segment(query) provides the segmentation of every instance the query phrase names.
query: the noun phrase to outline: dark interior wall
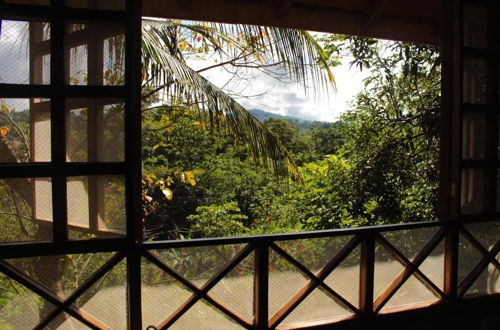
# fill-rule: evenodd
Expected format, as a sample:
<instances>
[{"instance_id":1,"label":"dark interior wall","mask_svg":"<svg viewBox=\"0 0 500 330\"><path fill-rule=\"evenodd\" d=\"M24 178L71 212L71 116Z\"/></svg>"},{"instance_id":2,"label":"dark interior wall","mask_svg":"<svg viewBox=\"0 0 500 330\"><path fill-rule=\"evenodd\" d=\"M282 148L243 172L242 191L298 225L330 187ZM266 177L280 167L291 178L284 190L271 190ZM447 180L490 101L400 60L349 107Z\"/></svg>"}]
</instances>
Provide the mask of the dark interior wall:
<instances>
[{"instance_id":1,"label":"dark interior wall","mask_svg":"<svg viewBox=\"0 0 500 330\"><path fill-rule=\"evenodd\" d=\"M500 295L485 297L468 299L455 304L439 304L425 309L406 311L393 314L380 315L358 319L347 320L330 326L324 326L308 327L308 329L360 330L364 329L403 330L500 330Z\"/></svg>"}]
</instances>

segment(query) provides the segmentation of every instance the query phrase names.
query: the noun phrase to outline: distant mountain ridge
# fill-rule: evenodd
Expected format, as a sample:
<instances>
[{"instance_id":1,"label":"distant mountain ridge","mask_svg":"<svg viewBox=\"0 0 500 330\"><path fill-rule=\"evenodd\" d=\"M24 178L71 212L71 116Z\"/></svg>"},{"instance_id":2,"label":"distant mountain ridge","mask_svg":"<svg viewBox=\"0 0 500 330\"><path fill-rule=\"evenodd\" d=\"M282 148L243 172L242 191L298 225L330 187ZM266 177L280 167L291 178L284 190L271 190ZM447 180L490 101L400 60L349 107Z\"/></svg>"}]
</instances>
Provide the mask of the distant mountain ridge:
<instances>
[{"instance_id":1,"label":"distant mountain ridge","mask_svg":"<svg viewBox=\"0 0 500 330\"><path fill-rule=\"evenodd\" d=\"M312 120L309 120L297 117L291 116L285 116L278 114L273 113L260 109L250 109L249 112L260 121L263 121L269 118L278 118L288 120L295 120L301 122L312 122Z\"/></svg>"},{"instance_id":2,"label":"distant mountain ridge","mask_svg":"<svg viewBox=\"0 0 500 330\"><path fill-rule=\"evenodd\" d=\"M260 109L249 109L248 111L257 119L262 122L270 118L277 118L285 120L291 123L300 128L305 129L321 128L325 128L331 125L331 123L322 121L315 121L301 118L292 116L285 116L278 114L273 113Z\"/></svg>"}]
</instances>

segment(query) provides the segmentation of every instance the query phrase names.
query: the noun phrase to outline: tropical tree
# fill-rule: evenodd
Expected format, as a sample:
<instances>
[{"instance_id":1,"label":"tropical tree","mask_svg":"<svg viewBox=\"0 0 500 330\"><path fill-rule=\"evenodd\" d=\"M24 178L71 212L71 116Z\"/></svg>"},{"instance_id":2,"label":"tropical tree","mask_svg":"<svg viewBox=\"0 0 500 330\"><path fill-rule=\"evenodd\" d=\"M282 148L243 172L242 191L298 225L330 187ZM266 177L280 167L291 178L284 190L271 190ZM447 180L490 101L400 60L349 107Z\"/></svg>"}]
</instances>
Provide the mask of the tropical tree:
<instances>
[{"instance_id":1,"label":"tropical tree","mask_svg":"<svg viewBox=\"0 0 500 330\"><path fill-rule=\"evenodd\" d=\"M331 35L323 39L326 49L332 56L331 61L335 61L340 56L350 54L353 58L352 65L362 70L369 70L371 74L364 82L364 90L356 96L352 103L352 108L341 117L343 124L340 131L343 141L340 151L353 167L348 174L350 183L349 212L353 218L364 218L371 224L375 224L436 220L437 192L439 167L438 162L439 138L440 74L440 55L438 49L431 46L410 44L402 42L377 40L366 38Z\"/></svg>"},{"instance_id":2,"label":"tropical tree","mask_svg":"<svg viewBox=\"0 0 500 330\"><path fill-rule=\"evenodd\" d=\"M276 136L257 120L233 98L205 78L201 73L217 67L249 68L261 70L278 79L284 76L301 83L305 89L311 81L328 93L335 88L335 81L327 62L328 56L312 35L305 31L282 28L244 25L232 25L198 22L194 23L174 20L143 20L143 93L146 109L166 107L182 108L197 112L199 120L208 124L211 128L224 131L236 138L243 139L249 146L255 160L273 168L276 173L284 173L283 167L292 178L298 178L300 175L290 154ZM193 58L200 59L214 58L213 63L201 69L195 70L189 66L188 61Z\"/></svg>"},{"instance_id":3,"label":"tropical tree","mask_svg":"<svg viewBox=\"0 0 500 330\"><path fill-rule=\"evenodd\" d=\"M195 187L200 178L186 181L187 177L203 175L196 167L216 149L220 150L225 148L217 144L232 140L245 158L249 149L255 164L279 176L300 179L300 173L287 147L274 132L256 119L225 90L216 86L202 75L211 70L223 68L227 70L258 70L277 79L300 82L305 89L311 82L320 87L315 92L329 92L335 89L335 81L326 61L327 55L313 37L305 31L257 26L221 24L172 20L143 20L143 155L146 160L143 165L146 237L165 237L163 231L169 231L168 237L174 237L187 226L186 216L190 214L208 198L212 189L205 190ZM247 198L240 198L239 207L247 209ZM194 69L193 63L199 65L204 59L207 64L201 68ZM187 154L181 145L193 152Z\"/></svg>"}]
</instances>

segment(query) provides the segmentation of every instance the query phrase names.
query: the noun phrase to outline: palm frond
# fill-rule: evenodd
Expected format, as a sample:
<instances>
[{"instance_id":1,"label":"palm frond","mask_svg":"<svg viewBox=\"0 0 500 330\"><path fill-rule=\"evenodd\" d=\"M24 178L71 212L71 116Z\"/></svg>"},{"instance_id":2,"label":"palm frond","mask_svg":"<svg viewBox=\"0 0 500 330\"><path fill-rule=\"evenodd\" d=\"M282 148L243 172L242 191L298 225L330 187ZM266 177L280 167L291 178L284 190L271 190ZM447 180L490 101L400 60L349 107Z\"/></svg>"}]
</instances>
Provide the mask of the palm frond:
<instances>
[{"instance_id":1,"label":"palm frond","mask_svg":"<svg viewBox=\"0 0 500 330\"><path fill-rule=\"evenodd\" d=\"M169 20L160 22L145 20L143 24L143 75L149 89L165 91L165 100L181 99L185 102L196 105L205 113L201 116L210 123L211 127L222 129L236 137L244 138L248 144L255 160L273 168L275 173L281 176L286 174L295 179L300 179L300 174L290 154L275 135L256 119L241 105L186 64L179 49L172 43L179 35L179 28L188 28L206 38L213 47L213 52L218 53L222 56L229 56L245 51L263 56L260 60L266 62L278 61L283 64L283 68L289 76L303 83L305 88L311 79L316 85L326 90L336 88L333 76L326 65L321 68L317 63L321 57L326 62L320 47L308 33L296 30L243 25L232 25L209 23L186 24Z\"/></svg>"},{"instance_id":2,"label":"palm frond","mask_svg":"<svg viewBox=\"0 0 500 330\"><path fill-rule=\"evenodd\" d=\"M288 77L301 83L305 91L311 90L318 93L329 94L337 89L334 76L328 65L328 55L310 33L306 31L293 29L252 25L211 23L212 22L186 22L175 20L157 20L143 19L143 32L149 31L165 41L172 40L174 32L183 29L202 35L215 48L211 50L221 56L235 56L243 51L252 52L266 63L282 62L282 68ZM312 82L313 88L307 86Z\"/></svg>"}]
</instances>

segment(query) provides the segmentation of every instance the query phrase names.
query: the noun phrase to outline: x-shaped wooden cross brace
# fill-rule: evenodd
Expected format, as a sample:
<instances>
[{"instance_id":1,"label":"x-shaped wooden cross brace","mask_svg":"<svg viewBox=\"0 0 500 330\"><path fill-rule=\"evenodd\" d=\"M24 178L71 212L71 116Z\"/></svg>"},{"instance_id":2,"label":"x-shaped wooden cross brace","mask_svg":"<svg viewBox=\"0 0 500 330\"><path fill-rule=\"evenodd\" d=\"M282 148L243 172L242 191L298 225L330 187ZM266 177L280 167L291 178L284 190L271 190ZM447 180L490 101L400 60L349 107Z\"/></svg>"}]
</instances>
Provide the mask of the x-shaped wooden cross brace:
<instances>
[{"instance_id":1,"label":"x-shaped wooden cross brace","mask_svg":"<svg viewBox=\"0 0 500 330\"><path fill-rule=\"evenodd\" d=\"M231 271L235 267L249 255L253 251L254 247L250 245L247 245L222 269L215 274L200 288L199 288L190 281L186 279L161 261L158 258L148 251L144 251L144 256L155 265L192 291L193 293L177 310L156 327L159 329L166 329L179 319L183 315L198 301L202 298L217 308L225 314L245 328L250 329L252 328L252 324L243 317L231 309L215 298L208 295L208 291L211 289Z\"/></svg>"},{"instance_id":2,"label":"x-shaped wooden cross brace","mask_svg":"<svg viewBox=\"0 0 500 330\"><path fill-rule=\"evenodd\" d=\"M108 327L73 305L76 300L100 279L104 276L126 256L122 253L117 253L94 273L89 279L75 290L68 298L64 299L55 294L51 290L14 267L4 260L0 260L0 271L56 306L56 308L45 317L34 329L44 329L54 319L63 312L66 312L92 329L109 329Z\"/></svg>"}]
</instances>

